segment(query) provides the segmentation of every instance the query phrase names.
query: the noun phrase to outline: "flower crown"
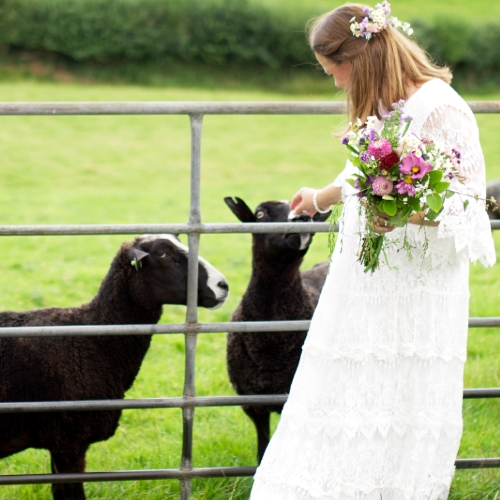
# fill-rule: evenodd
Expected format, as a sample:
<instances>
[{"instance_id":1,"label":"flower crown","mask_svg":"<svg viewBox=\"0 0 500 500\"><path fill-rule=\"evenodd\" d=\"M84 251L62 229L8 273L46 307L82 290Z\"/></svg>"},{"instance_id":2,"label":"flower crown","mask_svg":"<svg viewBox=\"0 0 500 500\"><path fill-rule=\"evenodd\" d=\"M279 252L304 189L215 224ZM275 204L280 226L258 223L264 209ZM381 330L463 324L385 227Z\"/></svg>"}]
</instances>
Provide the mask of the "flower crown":
<instances>
[{"instance_id":1,"label":"flower crown","mask_svg":"<svg viewBox=\"0 0 500 500\"><path fill-rule=\"evenodd\" d=\"M354 36L358 37L365 37L368 41L372 36L373 34L378 33L387 28L389 25L402 31L408 35L413 33L409 23L403 23L397 19L397 17L390 16L391 11L389 3L385 0L381 3L376 4L374 10L366 6L363 10L367 17L364 17L361 23L356 22L355 17L352 18L350 28Z\"/></svg>"}]
</instances>

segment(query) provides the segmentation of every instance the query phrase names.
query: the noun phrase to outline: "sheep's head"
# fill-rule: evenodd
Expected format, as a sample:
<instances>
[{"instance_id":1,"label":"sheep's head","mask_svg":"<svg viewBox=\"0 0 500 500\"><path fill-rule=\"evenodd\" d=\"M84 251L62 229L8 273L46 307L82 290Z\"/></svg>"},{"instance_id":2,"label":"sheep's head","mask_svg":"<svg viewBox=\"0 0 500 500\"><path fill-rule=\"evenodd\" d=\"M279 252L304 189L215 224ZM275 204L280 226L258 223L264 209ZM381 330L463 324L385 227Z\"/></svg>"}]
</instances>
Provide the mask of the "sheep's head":
<instances>
[{"instance_id":1,"label":"sheep's head","mask_svg":"<svg viewBox=\"0 0 500 500\"><path fill-rule=\"evenodd\" d=\"M276 262L289 263L299 260L306 254L312 241L314 233L287 233L283 234L275 233L269 233L267 234L254 234L254 249L260 252L264 252L267 258ZM298 216L291 216L290 206L288 202L284 201L266 201L259 204L253 213L242 199L226 197L224 200L228 206L241 222L255 222L259 223L282 222L312 222L318 220L324 220L324 216L319 215L312 217L307 214L303 214Z\"/></svg>"},{"instance_id":2,"label":"sheep's head","mask_svg":"<svg viewBox=\"0 0 500 500\"><path fill-rule=\"evenodd\" d=\"M131 274L130 278L132 286L153 298L157 304L187 304L187 294L188 248L179 241L174 235L163 234L161 235L146 235L136 239L127 251L126 258ZM228 295L228 284L224 276L208 262L200 257L198 263L198 306L214 309L221 306L225 301Z\"/></svg>"}]
</instances>

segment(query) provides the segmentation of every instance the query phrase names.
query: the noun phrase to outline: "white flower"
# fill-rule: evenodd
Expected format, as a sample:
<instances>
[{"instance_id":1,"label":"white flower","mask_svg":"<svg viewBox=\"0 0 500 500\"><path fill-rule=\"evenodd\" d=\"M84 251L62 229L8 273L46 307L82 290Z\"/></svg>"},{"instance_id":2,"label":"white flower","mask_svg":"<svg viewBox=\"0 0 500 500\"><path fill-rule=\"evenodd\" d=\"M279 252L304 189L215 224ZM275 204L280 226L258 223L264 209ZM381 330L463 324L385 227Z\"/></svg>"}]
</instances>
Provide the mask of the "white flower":
<instances>
[{"instance_id":1,"label":"white flower","mask_svg":"<svg viewBox=\"0 0 500 500\"><path fill-rule=\"evenodd\" d=\"M376 118L375 116L368 116L366 121L366 125L368 129L373 129L375 128L375 124Z\"/></svg>"},{"instance_id":2,"label":"white flower","mask_svg":"<svg viewBox=\"0 0 500 500\"><path fill-rule=\"evenodd\" d=\"M414 135L412 134L405 138L403 145L403 148L409 151L417 151L420 143L420 139Z\"/></svg>"}]
</instances>

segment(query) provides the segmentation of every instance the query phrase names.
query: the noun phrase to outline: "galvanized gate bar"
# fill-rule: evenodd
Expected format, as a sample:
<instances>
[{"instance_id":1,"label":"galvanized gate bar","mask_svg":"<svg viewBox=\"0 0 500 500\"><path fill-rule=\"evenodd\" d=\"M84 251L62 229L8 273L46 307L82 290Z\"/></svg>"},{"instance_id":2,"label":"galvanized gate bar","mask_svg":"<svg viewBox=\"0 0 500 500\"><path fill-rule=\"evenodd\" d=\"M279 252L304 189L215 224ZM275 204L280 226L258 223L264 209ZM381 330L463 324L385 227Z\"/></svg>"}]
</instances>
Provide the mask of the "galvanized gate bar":
<instances>
[{"instance_id":1,"label":"galvanized gate bar","mask_svg":"<svg viewBox=\"0 0 500 500\"><path fill-rule=\"evenodd\" d=\"M31 236L86 235L90 236L106 234L189 234L196 233L203 234L251 233L260 234L277 232L284 233L327 233L330 229L330 225L326 222L302 222L296 225L288 222L264 222L232 223L186 224L91 224L69 225L11 226L0 226L0 236ZM500 220L491 220L491 230L500 229ZM337 226L334 231L339 231Z\"/></svg>"},{"instance_id":2,"label":"galvanized gate bar","mask_svg":"<svg viewBox=\"0 0 500 500\"><path fill-rule=\"evenodd\" d=\"M201 224L201 140L203 120L203 114L190 115L191 133L191 188L189 224ZM198 314L197 310L198 302L198 263L200 234L194 233L188 235L189 243L186 324L191 326L198 325ZM185 333L185 371L184 398L188 400L195 397L195 362L197 338L197 334L195 330ZM194 405L184 405L183 410L183 439L181 463L181 470L191 470L193 466L192 458L194 413ZM180 480L181 500L189 500L191 493L192 480L187 478Z\"/></svg>"},{"instance_id":3,"label":"galvanized gate bar","mask_svg":"<svg viewBox=\"0 0 500 500\"><path fill-rule=\"evenodd\" d=\"M202 468L186 470L178 469L164 469L98 472L80 473L46 474L8 475L0 476L0 485L40 484L61 483L90 482L120 481L133 480L146 480L177 479L190 481L194 478L214 478L237 477L249 477L254 475L256 467L215 467L213 468Z\"/></svg>"},{"instance_id":4,"label":"galvanized gate bar","mask_svg":"<svg viewBox=\"0 0 500 500\"><path fill-rule=\"evenodd\" d=\"M140 335L163 334L194 333L246 332L291 331L307 331L311 320L291 320L287 321L238 322L216 323L196 323L148 325L104 325L100 326L92 325L85 326L31 327L0 327L0 337L40 337L73 336L122 335Z\"/></svg>"},{"instance_id":5,"label":"galvanized gate bar","mask_svg":"<svg viewBox=\"0 0 500 500\"><path fill-rule=\"evenodd\" d=\"M14 225L0 226L0 236L60 235L109 235L118 234L122 235L131 234L190 234L194 233L205 234L224 234L243 233L264 234L272 232L287 233L326 232L330 231L330 224L318 222L296 224L292 223L224 223L190 224L147 224L137 225L126 224L104 225L32 225L20 226ZM500 230L500 220L490 220L492 230ZM338 232L338 226L334 229Z\"/></svg>"},{"instance_id":6,"label":"galvanized gate bar","mask_svg":"<svg viewBox=\"0 0 500 500\"><path fill-rule=\"evenodd\" d=\"M184 114L188 115L237 114L245 115L250 114L291 114L298 115L305 114L309 115L322 114L344 114L347 108L345 102L201 102L161 102L21 102L6 102L0 103L0 115L157 115Z\"/></svg>"},{"instance_id":7,"label":"galvanized gate bar","mask_svg":"<svg viewBox=\"0 0 500 500\"><path fill-rule=\"evenodd\" d=\"M492 398L500 398L500 388L472 388L470 389L464 389L464 399Z\"/></svg>"},{"instance_id":8,"label":"galvanized gate bar","mask_svg":"<svg viewBox=\"0 0 500 500\"><path fill-rule=\"evenodd\" d=\"M500 318L498 317L470 317L469 320L469 328L484 327L496 327L500 326Z\"/></svg>"},{"instance_id":9,"label":"galvanized gate bar","mask_svg":"<svg viewBox=\"0 0 500 500\"><path fill-rule=\"evenodd\" d=\"M25 338L66 336L131 335L171 334L190 333L259 332L308 331L311 320L290 320L288 321L226 322L216 323L196 323L148 325L117 325L57 326L31 327L0 327L0 338ZM469 327L500 327L500 317L470 317L469 322Z\"/></svg>"},{"instance_id":10,"label":"galvanized gate bar","mask_svg":"<svg viewBox=\"0 0 500 500\"><path fill-rule=\"evenodd\" d=\"M473 112L477 114L481 113L482 114L491 114L500 113L500 101L467 101L467 103Z\"/></svg>"},{"instance_id":11,"label":"galvanized gate bar","mask_svg":"<svg viewBox=\"0 0 500 500\"><path fill-rule=\"evenodd\" d=\"M454 466L458 469L485 468L500 468L500 458L479 458L477 459L457 459Z\"/></svg>"},{"instance_id":12,"label":"galvanized gate bar","mask_svg":"<svg viewBox=\"0 0 500 500\"><path fill-rule=\"evenodd\" d=\"M281 405L285 403L288 395L249 395L247 396L208 396L200 397L144 398L125 400L114 399L108 400L53 401L45 402L24 402L0 403L0 413L19 413L49 411L85 411L108 410L141 409L180 408L209 407L224 407L246 405L250 406L266 404L274 405Z\"/></svg>"},{"instance_id":13,"label":"galvanized gate bar","mask_svg":"<svg viewBox=\"0 0 500 500\"><path fill-rule=\"evenodd\" d=\"M66 225L0 226L0 235L7 236L52 235L107 235L118 234L122 235L129 234L182 234L211 233L215 234L232 233L259 233L264 234L269 232L290 233L321 232L327 232L331 229L328 223L315 222L298 224L288 222L284 223L219 223L201 224L197 223L189 224L142 224L90 225Z\"/></svg>"},{"instance_id":14,"label":"galvanized gate bar","mask_svg":"<svg viewBox=\"0 0 500 500\"><path fill-rule=\"evenodd\" d=\"M287 394L275 395L220 396L155 398L143 398L119 400L114 399L108 400L88 400L41 402L24 402L0 403L0 413L19 413L49 411L85 411L108 410L142 409L177 408L188 409L198 407L217 407L267 405L283 405L287 400ZM464 389L463 399L494 398L500 397L500 388L476 388L472 389Z\"/></svg>"},{"instance_id":15,"label":"galvanized gate bar","mask_svg":"<svg viewBox=\"0 0 500 500\"><path fill-rule=\"evenodd\" d=\"M347 109L345 102L162 102L16 102L6 102L0 103L0 115L154 115L185 114L189 115L222 114L291 114L298 115L345 114ZM474 113L500 113L500 101L469 101L468 103Z\"/></svg>"},{"instance_id":16,"label":"galvanized gate bar","mask_svg":"<svg viewBox=\"0 0 500 500\"><path fill-rule=\"evenodd\" d=\"M10 475L0 476L0 485L42 484L61 483L90 482L124 481L129 480L154 480L177 479L190 481L195 478L251 477L255 474L256 467L215 467L213 468L202 468L186 470L174 469L141 470L106 472L96 472L82 473ZM500 458L480 459L458 459L455 463L456 469L485 468L500 468Z\"/></svg>"}]
</instances>

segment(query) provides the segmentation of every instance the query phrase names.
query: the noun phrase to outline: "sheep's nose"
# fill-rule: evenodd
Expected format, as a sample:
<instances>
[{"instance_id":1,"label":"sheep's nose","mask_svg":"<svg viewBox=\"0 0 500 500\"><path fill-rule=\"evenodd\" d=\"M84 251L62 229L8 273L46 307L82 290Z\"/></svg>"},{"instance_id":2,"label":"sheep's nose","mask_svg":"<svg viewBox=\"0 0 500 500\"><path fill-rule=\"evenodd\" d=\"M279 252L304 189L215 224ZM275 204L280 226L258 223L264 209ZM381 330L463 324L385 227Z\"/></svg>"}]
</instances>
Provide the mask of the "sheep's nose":
<instances>
[{"instance_id":1,"label":"sheep's nose","mask_svg":"<svg viewBox=\"0 0 500 500\"><path fill-rule=\"evenodd\" d=\"M291 219L291 222L312 222L312 218L307 214L301 214L298 216L296 216Z\"/></svg>"},{"instance_id":2,"label":"sheep's nose","mask_svg":"<svg viewBox=\"0 0 500 500\"><path fill-rule=\"evenodd\" d=\"M229 287L228 288L228 283L225 281L221 281L216 285L220 288L226 291L228 291Z\"/></svg>"}]
</instances>

